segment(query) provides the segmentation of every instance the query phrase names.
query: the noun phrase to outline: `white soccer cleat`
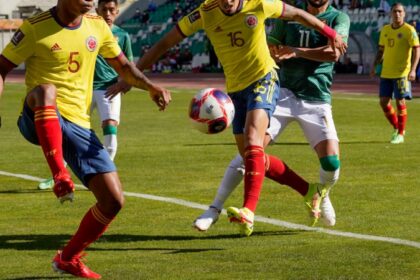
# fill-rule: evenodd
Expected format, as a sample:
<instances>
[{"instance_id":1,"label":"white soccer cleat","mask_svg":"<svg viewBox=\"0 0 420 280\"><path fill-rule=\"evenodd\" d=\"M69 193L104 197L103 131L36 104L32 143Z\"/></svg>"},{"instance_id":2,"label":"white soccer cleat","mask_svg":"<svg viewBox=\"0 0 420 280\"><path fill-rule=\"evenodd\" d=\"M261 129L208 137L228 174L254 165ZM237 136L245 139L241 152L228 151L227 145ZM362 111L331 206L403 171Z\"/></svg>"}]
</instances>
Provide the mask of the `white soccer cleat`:
<instances>
[{"instance_id":1,"label":"white soccer cleat","mask_svg":"<svg viewBox=\"0 0 420 280\"><path fill-rule=\"evenodd\" d=\"M193 222L193 227L200 231L207 231L213 224L217 222L218 219L221 212L222 211L213 206L210 206L208 209Z\"/></svg>"},{"instance_id":2,"label":"white soccer cleat","mask_svg":"<svg viewBox=\"0 0 420 280\"><path fill-rule=\"evenodd\" d=\"M334 208L330 200L328 192L325 197L323 199L320 206L321 212L321 219L324 223L325 225L330 226L334 226L336 223L336 217Z\"/></svg>"}]
</instances>

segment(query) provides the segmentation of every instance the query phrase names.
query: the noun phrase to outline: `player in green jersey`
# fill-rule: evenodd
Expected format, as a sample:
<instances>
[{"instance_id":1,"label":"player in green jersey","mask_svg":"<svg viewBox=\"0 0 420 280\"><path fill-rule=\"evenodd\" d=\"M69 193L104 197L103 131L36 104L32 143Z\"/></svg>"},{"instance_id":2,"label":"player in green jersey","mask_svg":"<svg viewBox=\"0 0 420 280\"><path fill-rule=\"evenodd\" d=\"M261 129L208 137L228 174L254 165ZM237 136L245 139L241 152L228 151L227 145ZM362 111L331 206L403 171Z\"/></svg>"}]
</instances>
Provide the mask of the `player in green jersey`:
<instances>
[{"instance_id":1,"label":"player in green jersey","mask_svg":"<svg viewBox=\"0 0 420 280\"><path fill-rule=\"evenodd\" d=\"M338 180L340 167L338 137L335 128L331 110L331 95L330 88L332 81L332 74L334 63L342 54L328 46L326 38L320 34L296 22L276 19L274 27L269 35L268 40L273 57L280 62L279 76L281 84L280 97L277 103L275 112L271 118L265 141L265 146L276 140L290 122L297 121L301 127L308 141L318 156L321 166L319 171L321 184L328 185L328 190ZM242 179L243 161L239 154L229 165L213 202L209 208L193 222L193 226L201 231L208 230L217 220L226 200ZM345 41L348 37L350 23L348 16L329 5L327 0L308 0L303 8L336 30ZM335 212L330 200L328 191L320 204L320 214L323 221L330 226L335 225ZM294 184L292 187L304 197L308 191L304 188L296 188Z\"/></svg>"}]
</instances>

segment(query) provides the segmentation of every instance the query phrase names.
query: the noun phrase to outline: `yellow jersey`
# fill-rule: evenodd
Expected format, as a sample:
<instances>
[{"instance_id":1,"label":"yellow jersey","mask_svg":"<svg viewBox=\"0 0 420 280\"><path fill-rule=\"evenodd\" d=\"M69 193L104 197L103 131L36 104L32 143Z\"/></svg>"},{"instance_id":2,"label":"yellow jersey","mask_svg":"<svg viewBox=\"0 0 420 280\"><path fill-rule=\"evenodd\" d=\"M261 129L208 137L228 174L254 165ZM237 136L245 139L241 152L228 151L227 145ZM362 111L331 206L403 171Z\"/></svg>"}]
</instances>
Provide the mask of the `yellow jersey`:
<instances>
[{"instance_id":1,"label":"yellow jersey","mask_svg":"<svg viewBox=\"0 0 420 280\"><path fill-rule=\"evenodd\" d=\"M411 64L412 48L417 46L419 46L419 38L415 30L411 25L404 23L402 26L396 29L392 28L391 24L385 25L380 33L379 45L384 47L382 71L381 74L381 78L387 78L392 79L406 77L411 69Z\"/></svg>"},{"instance_id":2,"label":"yellow jersey","mask_svg":"<svg viewBox=\"0 0 420 280\"><path fill-rule=\"evenodd\" d=\"M223 13L218 4L219 0L205 0L199 7L184 17L180 19L177 25L178 30L186 37L200 30L204 30L214 48L216 54L223 68L226 80L226 87L228 92L235 92L244 89L262 77L275 67L276 64L271 57L266 40L265 25L264 23L267 18L277 18L282 15L284 8L283 2L279 0L246 0L240 1L240 6L237 13L231 15L227 15Z\"/></svg>"},{"instance_id":3,"label":"yellow jersey","mask_svg":"<svg viewBox=\"0 0 420 280\"><path fill-rule=\"evenodd\" d=\"M15 33L10 42L3 51L2 55L13 64L18 65L26 61L25 81L28 92L40 84L54 84L57 89L57 104L60 114L68 120L86 128L90 128L90 108L92 97L92 89L95 64L98 53L106 58L116 58L121 54L121 50L109 27L101 17L88 14L84 15L79 26L73 27L63 26L56 15L56 11L53 7L51 10L41 13L24 21L19 30Z\"/></svg>"}]
</instances>

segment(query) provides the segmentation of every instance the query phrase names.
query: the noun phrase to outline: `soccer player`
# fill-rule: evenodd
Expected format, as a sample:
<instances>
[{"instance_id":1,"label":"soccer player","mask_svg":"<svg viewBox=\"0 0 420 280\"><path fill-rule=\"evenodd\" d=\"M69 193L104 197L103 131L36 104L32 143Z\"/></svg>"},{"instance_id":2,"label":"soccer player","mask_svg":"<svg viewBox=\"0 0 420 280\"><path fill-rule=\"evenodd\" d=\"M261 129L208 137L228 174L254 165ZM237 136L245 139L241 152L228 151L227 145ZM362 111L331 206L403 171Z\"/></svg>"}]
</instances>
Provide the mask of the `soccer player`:
<instances>
[{"instance_id":1,"label":"soccer player","mask_svg":"<svg viewBox=\"0 0 420 280\"><path fill-rule=\"evenodd\" d=\"M270 171L282 162L273 156L264 153L264 137L279 94L279 81L275 70L276 64L271 57L266 41L265 26L264 22L268 18L288 18L302 23L317 30L326 36L333 48L343 52L347 46L335 31L315 17L304 11L290 6L279 0L206 0L200 6L184 17L180 19L176 26L151 48L137 63L139 69L149 68L168 49L199 30L204 30L215 49L216 54L223 68L226 79L226 87L235 107L235 116L233 122L233 131L238 149L245 162L245 183L244 202L242 208L232 207L228 208L228 215L231 221L239 223L240 234L248 235L252 233L254 216L263 182L266 169ZM113 95L118 90L117 86L109 93Z\"/></svg>"},{"instance_id":2,"label":"soccer player","mask_svg":"<svg viewBox=\"0 0 420 280\"><path fill-rule=\"evenodd\" d=\"M407 119L407 111L406 100L412 99L411 86L411 81L414 81L416 77L416 68L419 62L420 55L419 38L414 27L404 22L405 14L404 6L400 3L393 3L391 10L392 23L384 26L380 32L379 47L371 71L371 76L375 76L375 67L382 62L382 68L380 76L380 86L379 91L380 105L387 119L394 128L390 143L395 144L399 144L404 143L405 128ZM390 102L395 97L397 113Z\"/></svg>"},{"instance_id":3,"label":"soccer player","mask_svg":"<svg viewBox=\"0 0 420 280\"><path fill-rule=\"evenodd\" d=\"M93 90L92 110L96 107L101 119L104 138L104 147L108 152L112 160L114 160L117 150L117 127L120 120L121 94L111 100L105 97L105 93L107 88L118 81L118 74L106 61L101 55L97 57L93 85L94 92ZM123 52L129 61L133 61L133 56L129 34L119 27L114 24L114 22L119 12L118 5L118 0L99 0L97 9L96 10L97 14L103 17L110 28L112 32Z\"/></svg>"},{"instance_id":4,"label":"soccer player","mask_svg":"<svg viewBox=\"0 0 420 280\"><path fill-rule=\"evenodd\" d=\"M321 184L327 186L325 197L319 202L321 219L329 226L334 226L336 222L335 212L329 197L329 189L338 181L340 166L338 138L332 115L330 87L332 83L332 75L334 64L339 58L341 54L338 50L333 50L327 43L327 39L320 34L298 23L284 20L275 20L275 24L267 39L274 58L280 62L279 74L281 87L281 96L277 102L275 111L270 120L270 126L266 133L265 145L275 141L291 121L297 121L302 129L309 143L316 153L320 162L319 176ZM241 167L243 160L239 154L229 165L211 206L193 222L193 226L201 231L207 231L218 219L221 211L226 200L242 179ZM329 5L328 0L307 0L303 8L333 28L345 41L348 37L350 24L348 16ZM312 211L311 205L306 202L312 198L308 183L289 185L305 197L305 205ZM280 173L287 169L286 165L276 171ZM284 180L276 180L283 184L288 182Z\"/></svg>"},{"instance_id":5,"label":"soccer player","mask_svg":"<svg viewBox=\"0 0 420 280\"><path fill-rule=\"evenodd\" d=\"M93 85L93 92L91 108L91 113L96 106L100 117L104 138L103 144L112 160L114 160L117 150L117 127L120 121L121 95L117 96L111 100L105 97L106 88L118 81L118 74L106 61L100 54L97 58L96 62ZM114 22L119 12L118 5L118 0L99 0L96 11L98 15L103 17L110 28L120 47L129 61L133 61L133 56L131 46L130 38L128 33L114 24ZM42 190L54 187L54 180L51 178L41 182L37 187Z\"/></svg>"},{"instance_id":6,"label":"soccer player","mask_svg":"<svg viewBox=\"0 0 420 280\"><path fill-rule=\"evenodd\" d=\"M55 184L53 190L58 199L62 202L73 199L74 191L74 184L63 163L63 158L83 184L92 191L97 201L85 214L75 234L62 250L58 251L52 262L53 269L58 272L71 274L79 277L97 279L102 277L83 264L80 258L83 250L100 237L123 206L124 198L121 184L114 164L90 126L90 108L95 60L99 53L129 84L148 91L153 100L162 111L170 103L170 92L152 83L125 57L104 20L100 17L87 14L94 7L94 0L58 0L57 5L49 10L26 20L15 34L0 56L0 93L2 93L5 78L12 69L25 61L26 67L25 79L27 92L18 121L20 132L31 143L41 145L44 155L51 170Z\"/></svg>"}]
</instances>

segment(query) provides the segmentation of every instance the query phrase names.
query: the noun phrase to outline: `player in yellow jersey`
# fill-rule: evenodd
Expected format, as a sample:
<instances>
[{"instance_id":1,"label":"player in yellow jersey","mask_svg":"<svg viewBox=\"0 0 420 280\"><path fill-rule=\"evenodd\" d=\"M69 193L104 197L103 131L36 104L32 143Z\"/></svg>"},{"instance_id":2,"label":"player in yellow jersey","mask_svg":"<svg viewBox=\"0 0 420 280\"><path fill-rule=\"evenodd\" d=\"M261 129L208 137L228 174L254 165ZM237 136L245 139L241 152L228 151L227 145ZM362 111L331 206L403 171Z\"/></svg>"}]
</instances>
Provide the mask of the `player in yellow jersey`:
<instances>
[{"instance_id":1,"label":"player in yellow jersey","mask_svg":"<svg viewBox=\"0 0 420 280\"><path fill-rule=\"evenodd\" d=\"M393 3L391 12L392 23L384 26L381 31L380 35L378 52L377 52L371 72L372 78L375 74L375 67L382 62L382 68L380 76L380 87L379 91L380 105L386 117L394 129L390 143L395 144L399 144L404 142L404 138L407 115L406 99L410 100L412 98L411 89L411 81L414 81L416 77L416 68L419 62L420 54L419 38L414 27L404 22L405 14L404 6L400 3ZM391 103L393 97L396 101L397 112L396 113Z\"/></svg>"},{"instance_id":2,"label":"player in yellow jersey","mask_svg":"<svg viewBox=\"0 0 420 280\"><path fill-rule=\"evenodd\" d=\"M245 186L245 196L242 208L230 207L227 212L230 220L239 224L241 234L249 236L252 232L254 215L266 170L270 170L275 164L269 165L280 160L264 153L263 143L266 130L269 124L269 119L274 110L279 93L279 81L275 70L276 64L271 57L266 41L265 27L264 22L267 18L290 18L310 27L314 28L329 38L332 46L344 53L346 46L340 35L315 17L304 11L290 6L279 0L206 0L197 8L189 14L179 20L176 26L170 31L158 42L138 61L137 65L140 70L150 67L168 49L199 30L205 31L223 68L226 79L226 88L235 105L235 115L232 126L238 149L244 160L245 168L244 182ZM117 85L109 94L116 94L120 89ZM317 192L315 199L319 196Z\"/></svg>"},{"instance_id":3,"label":"player in yellow jersey","mask_svg":"<svg viewBox=\"0 0 420 280\"><path fill-rule=\"evenodd\" d=\"M56 272L67 273L80 277L97 279L101 277L82 263L80 259L82 251L100 237L123 206L124 198L121 184L115 166L104 147L90 127L90 106L92 98L92 83L96 57L100 54L131 85L149 91L151 97L162 111L170 102L170 92L152 83L125 57L113 36L109 27L101 17L87 14L93 8L94 0L58 0L56 6L49 10L26 20L15 34L0 56L0 95L7 75L13 68L24 62L26 66L25 80L27 88L27 93L18 123L22 135L31 143L41 145L55 182L54 192L61 202L73 199L74 185L63 163L63 158L83 184L93 192L97 201L84 216L76 233L62 250L58 251L52 262L53 268Z\"/></svg>"}]
</instances>

